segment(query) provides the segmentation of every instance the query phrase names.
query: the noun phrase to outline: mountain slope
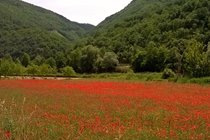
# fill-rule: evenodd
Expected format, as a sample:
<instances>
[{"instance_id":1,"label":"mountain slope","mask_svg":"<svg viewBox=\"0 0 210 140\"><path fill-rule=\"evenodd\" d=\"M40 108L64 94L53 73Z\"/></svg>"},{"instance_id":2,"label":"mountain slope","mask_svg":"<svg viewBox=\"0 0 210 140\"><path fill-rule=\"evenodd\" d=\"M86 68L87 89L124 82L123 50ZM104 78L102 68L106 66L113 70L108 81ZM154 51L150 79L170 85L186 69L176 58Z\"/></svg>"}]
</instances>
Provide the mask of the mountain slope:
<instances>
[{"instance_id":1,"label":"mountain slope","mask_svg":"<svg viewBox=\"0 0 210 140\"><path fill-rule=\"evenodd\" d=\"M86 24L81 24L74 22L70 21L67 19L57 14L50 11L27 3L19 0L1 0L0 3L0 43L1 55L7 53L11 53L14 57L15 54L21 54L22 51L32 50L41 50L46 53L46 48L55 48L58 50L63 48L68 47L71 42L76 40L85 35L88 31L93 29L94 26ZM32 52L26 52L32 55L38 54L38 52L34 51ZM17 55L15 57L19 56Z\"/></svg>"},{"instance_id":2,"label":"mountain slope","mask_svg":"<svg viewBox=\"0 0 210 140\"><path fill-rule=\"evenodd\" d=\"M165 46L169 48L176 47L176 45L184 40L189 40L194 39L201 43L205 45L210 41L210 1L206 0L133 0L126 8L119 12L109 17L104 21L97 26L95 33L93 37L95 41L94 44L99 47L105 47L112 50L116 52L122 61L129 62L130 57L134 54L131 53L137 48L142 47L144 48L149 46L152 44L156 46Z\"/></svg>"},{"instance_id":3,"label":"mountain slope","mask_svg":"<svg viewBox=\"0 0 210 140\"><path fill-rule=\"evenodd\" d=\"M115 24L119 23L119 21L128 20L130 18L131 20L133 16L134 17L139 16L144 14L148 14L148 12L154 10L158 8L162 8L164 3L161 2L157 0L133 0L129 5L124 8L124 9L117 13L108 17L97 26L100 27L109 27Z\"/></svg>"}]
</instances>

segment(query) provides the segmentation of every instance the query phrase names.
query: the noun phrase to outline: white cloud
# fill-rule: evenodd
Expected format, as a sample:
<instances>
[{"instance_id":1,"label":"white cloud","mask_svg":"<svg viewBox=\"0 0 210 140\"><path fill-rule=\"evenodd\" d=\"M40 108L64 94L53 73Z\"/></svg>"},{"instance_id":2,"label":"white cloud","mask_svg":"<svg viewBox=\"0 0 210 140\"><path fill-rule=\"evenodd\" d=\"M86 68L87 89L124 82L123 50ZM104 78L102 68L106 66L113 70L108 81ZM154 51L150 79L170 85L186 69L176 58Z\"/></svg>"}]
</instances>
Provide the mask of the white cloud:
<instances>
[{"instance_id":1,"label":"white cloud","mask_svg":"<svg viewBox=\"0 0 210 140\"><path fill-rule=\"evenodd\" d=\"M22 0L33 4L34 4L53 11L64 16L70 20L82 23L90 23L96 25L106 18L106 17L111 15L121 10L122 9L132 1L133 0L92 0L86 1L88 0Z\"/></svg>"}]
</instances>

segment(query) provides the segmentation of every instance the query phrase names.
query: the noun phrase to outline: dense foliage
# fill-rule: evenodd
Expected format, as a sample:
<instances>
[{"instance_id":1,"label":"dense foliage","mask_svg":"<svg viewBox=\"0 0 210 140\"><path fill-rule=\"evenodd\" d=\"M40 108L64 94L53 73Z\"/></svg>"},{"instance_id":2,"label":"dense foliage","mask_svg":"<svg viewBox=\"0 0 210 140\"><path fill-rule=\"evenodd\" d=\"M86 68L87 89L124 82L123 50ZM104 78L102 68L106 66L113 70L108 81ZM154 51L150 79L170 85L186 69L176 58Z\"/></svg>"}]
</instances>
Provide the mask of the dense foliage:
<instances>
[{"instance_id":1,"label":"dense foliage","mask_svg":"<svg viewBox=\"0 0 210 140\"><path fill-rule=\"evenodd\" d=\"M79 24L75 22L70 21L63 17L57 14L39 7L29 4L19 0L1 0L0 3L0 58L5 54L9 53L15 58L20 57L24 52L29 54L33 59L38 54L46 58L52 57L59 51L63 51L69 47L72 42L85 35L85 34L94 27L92 25L84 24Z\"/></svg>"},{"instance_id":2,"label":"dense foliage","mask_svg":"<svg viewBox=\"0 0 210 140\"><path fill-rule=\"evenodd\" d=\"M125 9L107 18L107 19L97 26L96 30L92 34L92 36L88 38L87 45L91 44L100 48L106 48L107 50L115 52L118 56L120 63L128 63L133 65L134 71L138 72L145 71L162 71L166 68L171 68L172 70L181 74L186 74L190 76L197 77L209 75L208 71L209 67L209 59L207 56L208 45L210 38L210 0L133 0ZM197 54L193 57L193 52ZM205 70L203 70L205 66Z\"/></svg>"}]
</instances>

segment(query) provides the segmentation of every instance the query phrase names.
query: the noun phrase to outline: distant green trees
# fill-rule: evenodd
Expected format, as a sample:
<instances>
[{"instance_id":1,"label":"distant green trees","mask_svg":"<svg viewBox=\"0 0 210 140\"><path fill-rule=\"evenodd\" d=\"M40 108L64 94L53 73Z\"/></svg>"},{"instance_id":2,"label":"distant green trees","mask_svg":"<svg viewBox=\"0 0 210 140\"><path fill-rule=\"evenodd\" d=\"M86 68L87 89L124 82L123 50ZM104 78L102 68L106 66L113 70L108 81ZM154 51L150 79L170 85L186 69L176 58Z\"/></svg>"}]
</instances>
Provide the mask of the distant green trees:
<instances>
[{"instance_id":1,"label":"distant green trees","mask_svg":"<svg viewBox=\"0 0 210 140\"><path fill-rule=\"evenodd\" d=\"M83 73L87 73L102 72L113 72L118 65L119 64L118 57L114 52L104 52L104 50L99 48L92 45L90 45L80 48L78 48L73 51L69 54L69 65L73 67L75 71Z\"/></svg>"},{"instance_id":2,"label":"distant green trees","mask_svg":"<svg viewBox=\"0 0 210 140\"><path fill-rule=\"evenodd\" d=\"M38 76L53 75L73 76L77 73L93 73L110 72L114 72L119 71L116 69L120 63L117 54L112 51L108 51L103 48L99 48L92 45L76 48L72 50L64 52L59 52L53 57L45 58L42 56L38 55L33 58L30 57L27 53L23 53L20 58L13 59L9 54L0 59L0 76L15 75L40 75ZM148 46L144 48L140 48L133 52L132 63L132 67L135 72L164 72L164 78L171 77L175 73L179 75L194 77L210 76L210 45L206 46L196 40L192 39L193 40L181 40L178 42L174 41L172 49L162 45L160 47L152 41Z\"/></svg>"},{"instance_id":3,"label":"distant green trees","mask_svg":"<svg viewBox=\"0 0 210 140\"><path fill-rule=\"evenodd\" d=\"M148 47L139 51L133 61L132 65L135 72L143 72L147 71L152 72L159 72L164 70L165 69L171 69L178 74L185 75L192 77L197 77L210 76L210 48L209 46L207 47L195 40L185 40L182 47L180 49L178 46L175 48L168 49L164 47Z\"/></svg>"},{"instance_id":4,"label":"distant green trees","mask_svg":"<svg viewBox=\"0 0 210 140\"><path fill-rule=\"evenodd\" d=\"M119 65L118 56L113 52L106 52L104 55L103 59L101 61L101 66L103 70L107 72L111 72L115 71L116 67Z\"/></svg>"},{"instance_id":5,"label":"distant green trees","mask_svg":"<svg viewBox=\"0 0 210 140\"><path fill-rule=\"evenodd\" d=\"M96 66L97 64L96 63L98 59L100 56L100 51L97 47L91 46L87 46L85 47L80 51L82 51L82 55L80 60L81 68L81 72L89 72L87 73L93 72L97 72L97 66Z\"/></svg>"},{"instance_id":6,"label":"distant green trees","mask_svg":"<svg viewBox=\"0 0 210 140\"><path fill-rule=\"evenodd\" d=\"M210 47L206 48L200 43L195 41L191 41L189 45L184 53L184 68L187 74L193 77L199 77L210 76L210 64L209 51Z\"/></svg>"},{"instance_id":7,"label":"distant green trees","mask_svg":"<svg viewBox=\"0 0 210 140\"><path fill-rule=\"evenodd\" d=\"M56 68L56 62L54 58L53 57L49 57L51 58L46 59L45 63L52 67L52 68Z\"/></svg>"},{"instance_id":8,"label":"distant green trees","mask_svg":"<svg viewBox=\"0 0 210 140\"><path fill-rule=\"evenodd\" d=\"M6 55L1 59L0 64L0 75L4 76L11 75L34 75L42 76L53 75L74 76L78 73L93 73L98 72L96 73L105 72L114 72L119 63L118 58L118 57L115 53L110 51L108 52L104 52L104 50L91 45L89 45L84 47L75 49L75 50L64 52L60 52L56 53L54 57L45 58L42 56L38 55L34 57L35 58L31 57L27 53L23 53L21 57L14 60L10 55Z\"/></svg>"},{"instance_id":9,"label":"distant green trees","mask_svg":"<svg viewBox=\"0 0 210 140\"><path fill-rule=\"evenodd\" d=\"M26 53L24 53L21 59L21 62L24 67L27 67L30 63L30 56Z\"/></svg>"},{"instance_id":10,"label":"distant green trees","mask_svg":"<svg viewBox=\"0 0 210 140\"><path fill-rule=\"evenodd\" d=\"M34 63L32 63L36 61L30 61L30 59L28 55L27 54L23 54L22 60L22 64L17 58L17 61L13 61L12 57L10 55L6 55L1 59L0 60L0 76L13 76L30 75L48 75L52 75L57 73L57 70L54 66L54 68L49 65L44 63L39 65L37 65Z\"/></svg>"},{"instance_id":11,"label":"distant green trees","mask_svg":"<svg viewBox=\"0 0 210 140\"><path fill-rule=\"evenodd\" d=\"M6 56L1 59L0 60L0 76L16 75L23 75L25 71L25 67L24 67L18 62L15 63L12 59L10 55L4 55Z\"/></svg>"},{"instance_id":12,"label":"distant green trees","mask_svg":"<svg viewBox=\"0 0 210 140\"><path fill-rule=\"evenodd\" d=\"M133 68L135 72L142 72L146 71L155 72L159 72L163 70L166 67L167 63L166 63L168 59L169 50L167 48L163 47L149 47L147 48L142 50L137 53L136 58L134 58L133 63Z\"/></svg>"}]
</instances>

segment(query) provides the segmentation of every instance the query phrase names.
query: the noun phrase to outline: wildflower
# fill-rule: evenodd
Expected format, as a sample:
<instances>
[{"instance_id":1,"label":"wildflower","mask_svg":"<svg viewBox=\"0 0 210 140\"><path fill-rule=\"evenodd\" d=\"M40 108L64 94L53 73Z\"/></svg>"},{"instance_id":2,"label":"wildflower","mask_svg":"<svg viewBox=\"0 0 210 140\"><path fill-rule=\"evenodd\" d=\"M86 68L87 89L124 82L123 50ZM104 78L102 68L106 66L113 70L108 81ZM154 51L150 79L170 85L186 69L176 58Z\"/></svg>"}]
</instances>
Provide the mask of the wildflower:
<instances>
[{"instance_id":1,"label":"wildflower","mask_svg":"<svg viewBox=\"0 0 210 140\"><path fill-rule=\"evenodd\" d=\"M9 139L10 139L12 134L11 133L10 131L5 131L5 133L4 133L6 138Z\"/></svg>"}]
</instances>

